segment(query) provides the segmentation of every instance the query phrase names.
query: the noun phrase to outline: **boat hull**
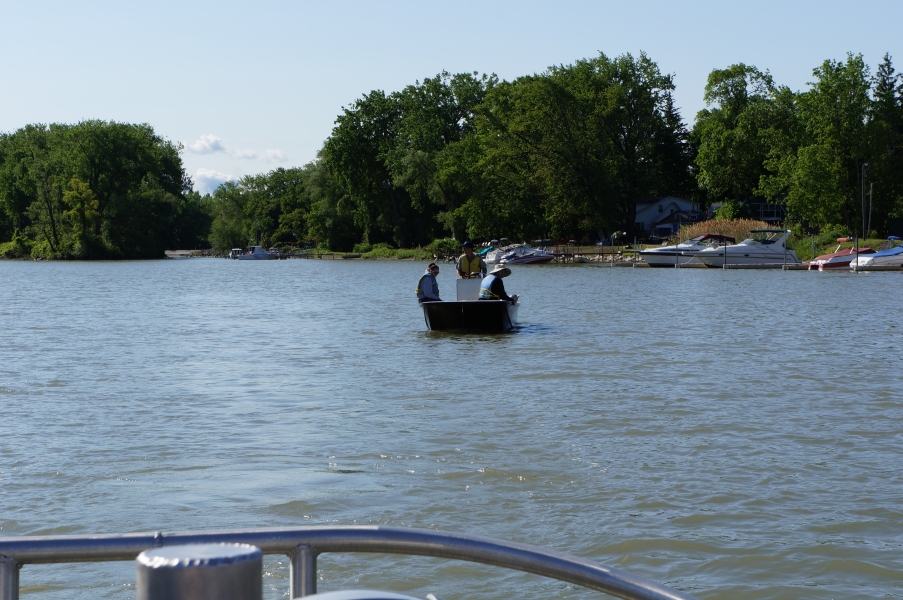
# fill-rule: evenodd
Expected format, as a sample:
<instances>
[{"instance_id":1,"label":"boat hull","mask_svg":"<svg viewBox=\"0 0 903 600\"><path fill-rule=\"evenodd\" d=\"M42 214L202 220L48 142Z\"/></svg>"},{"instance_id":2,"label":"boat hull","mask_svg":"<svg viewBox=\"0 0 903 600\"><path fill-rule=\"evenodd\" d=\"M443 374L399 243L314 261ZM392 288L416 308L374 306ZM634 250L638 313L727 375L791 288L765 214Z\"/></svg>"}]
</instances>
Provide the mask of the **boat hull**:
<instances>
[{"instance_id":1,"label":"boat hull","mask_svg":"<svg viewBox=\"0 0 903 600\"><path fill-rule=\"evenodd\" d=\"M554 260L554 256L532 256L528 257L520 257L512 259L501 259L497 264L506 265L542 264L551 262Z\"/></svg>"},{"instance_id":2,"label":"boat hull","mask_svg":"<svg viewBox=\"0 0 903 600\"><path fill-rule=\"evenodd\" d=\"M852 269L870 267L900 266L903 265L903 251L901 246L898 246L894 249L884 250L874 254L861 256L858 258L854 256L851 260L849 267Z\"/></svg>"},{"instance_id":3,"label":"boat hull","mask_svg":"<svg viewBox=\"0 0 903 600\"><path fill-rule=\"evenodd\" d=\"M247 254L241 255L236 258L239 260L275 260L279 257L277 255L269 253L265 255L261 254Z\"/></svg>"},{"instance_id":4,"label":"boat hull","mask_svg":"<svg viewBox=\"0 0 903 600\"><path fill-rule=\"evenodd\" d=\"M467 331L490 332L504 332L513 329L517 324L517 316L519 305L507 301L497 300L480 300L476 301L458 301L426 302L421 304L426 325L429 330L436 331Z\"/></svg>"},{"instance_id":5,"label":"boat hull","mask_svg":"<svg viewBox=\"0 0 903 600\"><path fill-rule=\"evenodd\" d=\"M861 262L851 261L850 268L864 267L893 266L903 266L903 255L899 256L893 257L881 257L869 260L862 260Z\"/></svg>"},{"instance_id":6,"label":"boat hull","mask_svg":"<svg viewBox=\"0 0 903 600\"><path fill-rule=\"evenodd\" d=\"M837 269L848 268L852 260L852 257L848 256L844 258L832 259L822 262L816 263L818 271L821 271ZM813 269L812 263L810 263L809 270Z\"/></svg>"},{"instance_id":7,"label":"boat hull","mask_svg":"<svg viewBox=\"0 0 903 600\"><path fill-rule=\"evenodd\" d=\"M782 264L802 264L793 251L788 251L785 258L784 253L764 254L754 253L736 254L732 252L728 253L728 263L735 265ZM718 268L722 268L724 264L724 253L716 253L702 252L695 256L697 259L708 267Z\"/></svg>"},{"instance_id":8,"label":"boat hull","mask_svg":"<svg viewBox=\"0 0 903 600\"><path fill-rule=\"evenodd\" d=\"M655 252L651 251L642 251L638 253L641 259L651 267L658 268L675 268L675 262L680 265L691 264L695 264L699 262L696 258L695 254L689 255L678 253L676 257L674 251Z\"/></svg>"}]
</instances>

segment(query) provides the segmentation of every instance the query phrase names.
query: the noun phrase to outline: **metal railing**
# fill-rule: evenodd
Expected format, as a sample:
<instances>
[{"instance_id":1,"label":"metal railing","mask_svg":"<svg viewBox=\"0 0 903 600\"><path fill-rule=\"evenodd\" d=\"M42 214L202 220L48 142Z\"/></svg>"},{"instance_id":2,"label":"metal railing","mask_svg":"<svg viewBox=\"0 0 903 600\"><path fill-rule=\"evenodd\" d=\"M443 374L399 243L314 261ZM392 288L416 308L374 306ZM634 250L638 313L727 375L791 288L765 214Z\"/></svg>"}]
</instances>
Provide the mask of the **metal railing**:
<instances>
[{"instance_id":1,"label":"metal railing","mask_svg":"<svg viewBox=\"0 0 903 600\"><path fill-rule=\"evenodd\" d=\"M643 577L576 557L527 545L481 537L439 531L368 526L264 529L211 532L149 533L82 536L29 536L0 538L0 600L19 600L19 569L26 564L117 561L133 560L145 549L163 546L206 543L243 543L259 547L264 554L284 554L290 558L290 598L316 594L317 555L327 552L358 552L415 555L470 561L527 572L575 584L630 600L695 600L693 597Z\"/></svg>"}]
</instances>

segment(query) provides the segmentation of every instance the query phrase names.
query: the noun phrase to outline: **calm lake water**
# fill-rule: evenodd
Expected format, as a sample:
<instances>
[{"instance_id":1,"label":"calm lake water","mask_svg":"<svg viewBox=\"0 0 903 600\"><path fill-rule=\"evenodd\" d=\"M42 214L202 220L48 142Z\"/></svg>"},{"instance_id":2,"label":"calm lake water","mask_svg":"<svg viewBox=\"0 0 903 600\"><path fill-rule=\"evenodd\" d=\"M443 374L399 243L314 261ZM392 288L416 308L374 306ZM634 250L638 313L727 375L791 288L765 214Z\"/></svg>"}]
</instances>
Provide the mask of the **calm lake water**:
<instances>
[{"instance_id":1,"label":"calm lake water","mask_svg":"<svg viewBox=\"0 0 903 600\"><path fill-rule=\"evenodd\" d=\"M424 262L298 261L256 262L197 259L106 263L0 262L0 536L353 524L435 528L525 542L585 557L656 579L704 599L903 598L903 312L899 309L903 274L629 269L589 265L519 267L506 281L509 292L522 294L521 329L503 336L427 333L413 293ZM320 558L320 592L360 586L439 596L442 600L591 598L603 595L546 579L494 568L422 558L327 554ZM24 598L134 598L134 564L25 566L20 575ZM265 599L288 595L287 559L265 557ZM443 297L454 299L454 267L444 264L438 280Z\"/></svg>"}]
</instances>

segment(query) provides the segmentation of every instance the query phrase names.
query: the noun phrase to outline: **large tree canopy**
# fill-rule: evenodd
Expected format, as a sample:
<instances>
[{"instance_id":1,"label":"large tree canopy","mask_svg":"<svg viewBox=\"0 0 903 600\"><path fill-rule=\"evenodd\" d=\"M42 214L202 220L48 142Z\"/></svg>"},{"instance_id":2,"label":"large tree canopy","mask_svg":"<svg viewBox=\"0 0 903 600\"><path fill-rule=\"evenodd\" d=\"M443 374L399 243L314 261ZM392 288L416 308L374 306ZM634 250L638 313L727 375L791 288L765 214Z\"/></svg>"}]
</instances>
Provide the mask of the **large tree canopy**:
<instances>
[{"instance_id":1,"label":"large tree canopy","mask_svg":"<svg viewBox=\"0 0 903 600\"><path fill-rule=\"evenodd\" d=\"M344 111L321 152L326 164L351 200L356 224L363 229L367 242L391 242L402 245L427 243L443 231L443 226L454 234L463 235L463 223L456 211L474 192L475 178L467 167L475 108L496 82L495 77L442 73L390 95L377 91L370 92Z\"/></svg>"},{"instance_id":2,"label":"large tree canopy","mask_svg":"<svg viewBox=\"0 0 903 600\"><path fill-rule=\"evenodd\" d=\"M160 138L150 126L88 120L74 125L30 125L0 136L0 254L74 258L158 258L166 247L195 247L209 242L222 251L251 244L313 243L341 251L385 242L402 248L428 244L436 238L589 238L634 228L637 204L657 196L678 195L706 204L725 201L734 212L754 202L782 203L789 221L812 227L838 226L859 234L903 232L903 83L887 54L873 76L860 55L848 54L845 60L827 60L815 69L807 91L797 92L776 84L768 72L740 63L711 71L703 95L706 103L690 133L673 101L674 79L645 54L600 55L508 81L474 73L439 73L395 92L371 91L343 109L316 160L300 168L281 169L225 183L207 197L194 192L180 160L181 146Z\"/></svg>"},{"instance_id":3,"label":"large tree canopy","mask_svg":"<svg viewBox=\"0 0 903 600\"><path fill-rule=\"evenodd\" d=\"M827 60L813 71L814 78L810 90L794 95L785 94L785 103L796 122L781 132L771 131L768 166L770 174L762 179L760 189L765 195L784 195L789 216L816 226L839 224L861 235L867 235L868 213L867 196L870 182L876 184L879 211L872 223L885 231L903 204L903 172L899 170L901 131L894 123L901 115L900 96L888 55L880 69L878 78L873 79L861 55L848 54L846 61Z\"/></svg>"},{"instance_id":4,"label":"large tree canopy","mask_svg":"<svg viewBox=\"0 0 903 600\"><path fill-rule=\"evenodd\" d=\"M765 172L764 163L768 153L768 146L761 132L768 127L775 87L770 75L743 63L710 72L703 97L710 108L699 112L694 130L694 136L698 149L696 160L699 186L711 196L718 198L727 197L739 202L750 200L757 191L760 178Z\"/></svg>"},{"instance_id":5,"label":"large tree canopy","mask_svg":"<svg viewBox=\"0 0 903 600\"><path fill-rule=\"evenodd\" d=\"M192 186L181 165L181 147L157 136L150 126L100 121L85 121L75 125L30 125L10 134L0 135L0 231L7 240L18 236L33 255L67 258L94 258L111 257L134 258L162 257L164 249L185 240L195 240L205 234L206 223L200 212L197 198L185 197Z\"/></svg>"},{"instance_id":6,"label":"large tree canopy","mask_svg":"<svg viewBox=\"0 0 903 600\"><path fill-rule=\"evenodd\" d=\"M690 158L685 129L671 97L674 87L671 76L662 74L656 64L644 54L635 58L628 54L612 59L601 53L597 58L551 68L541 75L528 76L493 88L478 111L484 121L480 136L486 154L480 164L490 181L488 188L524 207L535 205L541 219L530 218L527 223L533 230L524 233L570 236L602 229L633 228L637 200L643 197L683 191L662 186L685 186L690 170ZM481 229L481 216L492 211L497 199L482 198L486 206L469 210L471 226Z\"/></svg>"}]
</instances>

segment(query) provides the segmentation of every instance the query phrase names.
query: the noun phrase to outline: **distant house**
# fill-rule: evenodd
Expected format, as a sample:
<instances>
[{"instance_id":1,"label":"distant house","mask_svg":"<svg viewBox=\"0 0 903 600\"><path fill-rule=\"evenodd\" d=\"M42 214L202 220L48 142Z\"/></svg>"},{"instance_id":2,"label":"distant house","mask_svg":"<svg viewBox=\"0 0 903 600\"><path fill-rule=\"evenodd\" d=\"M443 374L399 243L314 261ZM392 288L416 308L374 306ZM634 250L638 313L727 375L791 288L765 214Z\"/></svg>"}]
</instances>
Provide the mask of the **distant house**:
<instances>
[{"instance_id":1,"label":"distant house","mask_svg":"<svg viewBox=\"0 0 903 600\"><path fill-rule=\"evenodd\" d=\"M698 204L689 200L672 196L643 200L637 204L635 226L637 234L667 237L678 231L680 226L691 224L703 220L705 216L701 212Z\"/></svg>"}]
</instances>

